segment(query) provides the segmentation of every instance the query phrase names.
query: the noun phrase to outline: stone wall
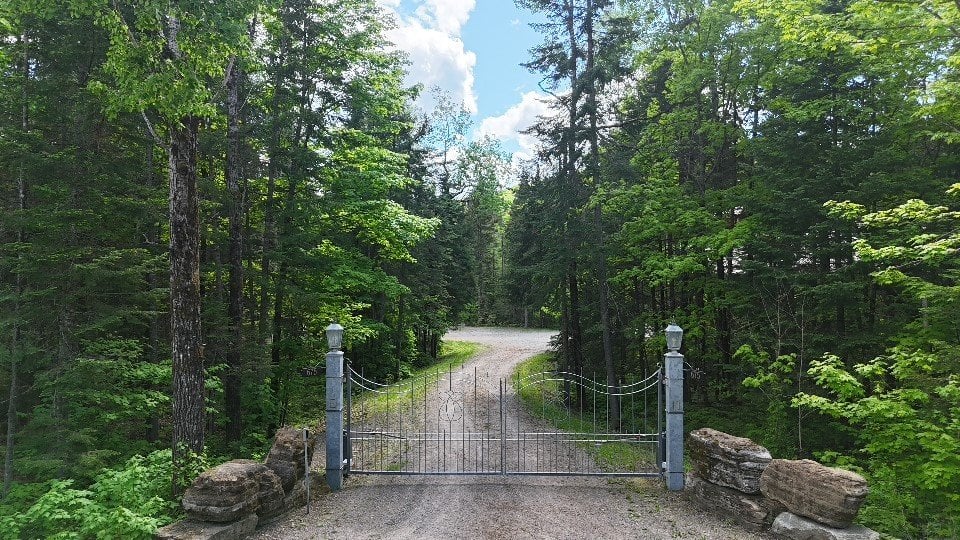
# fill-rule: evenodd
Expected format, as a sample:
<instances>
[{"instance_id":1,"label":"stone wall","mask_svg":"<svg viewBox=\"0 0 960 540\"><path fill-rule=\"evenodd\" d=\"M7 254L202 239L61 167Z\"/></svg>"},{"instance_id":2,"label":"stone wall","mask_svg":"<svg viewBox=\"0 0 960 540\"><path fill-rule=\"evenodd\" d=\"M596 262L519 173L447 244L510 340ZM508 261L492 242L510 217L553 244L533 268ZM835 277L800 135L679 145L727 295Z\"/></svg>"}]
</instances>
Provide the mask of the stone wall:
<instances>
[{"instance_id":1,"label":"stone wall","mask_svg":"<svg viewBox=\"0 0 960 540\"><path fill-rule=\"evenodd\" d=\"M853 472L825 466L814 461L773 459L767 449L746 438L737 437L708 428L703 428L689 433L688 446L692 467L688 481L695 500L706 509L732 518L746 528L755 531L768 531L780 537L795 540L879 540L879 534L853 522L868 491L866 480Z\"/></svg>"},{"instance_id":2,"label":"stone wall","mask_svg":"<svg viewBox=\"0 0 960 540\"><path fill-rule=\"evenodd\" d=\"M304 443L302 431L289 427L284 427L277 431L273 445L264 462L240 459L227 462L203 472L184 493L182 504L188 518L160 529L155 537L161 540L228 540L241 539L255 530L257 526L274 521L290 510L304 506L307 502L305 451L310 465L310 490L312 495L324 489L322 436L313 436ZM314 464L314 456L319 456L320 465Z\"/></svg>"}]
</instances>

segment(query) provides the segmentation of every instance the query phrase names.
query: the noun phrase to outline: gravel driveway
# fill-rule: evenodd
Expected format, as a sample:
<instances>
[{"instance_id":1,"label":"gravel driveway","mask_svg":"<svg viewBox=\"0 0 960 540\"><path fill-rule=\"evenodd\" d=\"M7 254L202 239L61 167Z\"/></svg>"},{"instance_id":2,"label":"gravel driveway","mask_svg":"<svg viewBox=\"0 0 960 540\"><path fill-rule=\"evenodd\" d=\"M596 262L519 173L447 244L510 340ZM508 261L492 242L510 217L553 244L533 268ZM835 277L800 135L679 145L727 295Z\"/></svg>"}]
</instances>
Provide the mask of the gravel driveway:
<instances>
[{"instance_id":1,"label":"gravel driveway","mask_svg":"<svg viewBox=\"0 0 960 540\"><path fill-rule=\"evenodd\" d=\"M256 539L383 538L519 538L760 539L769 537L749 533L736 526L698 508L685 493L668 493L659 481L643 479L631 480L588 477L523 477L367 476L353 475L346 481L343 491L323 495L314 501L309 514L302 509L290 513L281 521L265 526L249 538ZM489 372L490 376L508 378L517 363L547 349L552 331L493 328L466 328L446 334L445 339L476 342L489 346L466 365Z\"/></svg>"}]
</instances>

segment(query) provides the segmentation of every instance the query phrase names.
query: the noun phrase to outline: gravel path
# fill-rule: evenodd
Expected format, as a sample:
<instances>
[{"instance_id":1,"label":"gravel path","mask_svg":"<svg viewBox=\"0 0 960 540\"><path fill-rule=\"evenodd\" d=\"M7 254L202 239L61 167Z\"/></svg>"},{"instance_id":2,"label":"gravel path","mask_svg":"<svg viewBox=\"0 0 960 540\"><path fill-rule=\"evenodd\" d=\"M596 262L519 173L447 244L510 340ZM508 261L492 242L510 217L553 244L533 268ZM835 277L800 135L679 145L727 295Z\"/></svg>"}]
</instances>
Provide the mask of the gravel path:
<instances>
[{"instance_id":1,"label":"gravel path","mask_svg":"<svg viewBox=\"0 0 960 540\"><path fill-rule=\"evenodd\" d=\"M752 534L696 507L685 493L672 493L665 490L660 481L598 478L525 477L373 476L352 475L341 492L323 494L313 502L310 514L301 509L290 513L284 520L262 527L250 539L384 538L523 538L760 539L769 537ZM445 339L476 342L489 346L465 366L468 371L475 367L493 378L508 378L517 363L547 349L552 331L487 328L466 328L446 334Z\"/></svg>"}]
</instances>

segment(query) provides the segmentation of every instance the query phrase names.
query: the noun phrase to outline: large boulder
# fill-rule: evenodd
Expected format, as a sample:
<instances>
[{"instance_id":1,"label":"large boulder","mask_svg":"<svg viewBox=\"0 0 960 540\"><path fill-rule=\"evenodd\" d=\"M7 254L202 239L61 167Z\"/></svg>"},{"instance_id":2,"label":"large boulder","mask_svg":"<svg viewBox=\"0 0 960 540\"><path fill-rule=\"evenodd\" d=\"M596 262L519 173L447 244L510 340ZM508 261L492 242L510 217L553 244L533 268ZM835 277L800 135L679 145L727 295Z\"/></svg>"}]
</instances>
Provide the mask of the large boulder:
<instances>
[{"instance_id":1,"label":"large boulder","mask_svg":"<svg viewBox=\"0 0 960 540\"><path fill-rule=\"evenodd\" d=\"M780 503L759 495L744 493L738 490L714 484L699 478L694 475L689 475L687 484L698 504L706 509L734 519L745 528L752 531L763 531L769 529L776 516L785 510Z\"/></svg>"},{"instance_id":2,"label":"large boulder","mask_svg":"<svg viewBox=\"0 0 960 540\"><path fill-rule=\"evenodd\" d=\"M855 524L846 528L834 528L802 517L789 512L782 512L774 521L771 528L772 533L791 540L879 540L880 534L865 527Z\"/></svg>"},{"instance_id":3,"label":"large boulder","mask_svg":"<svg viewBox=\"0 0 960 540\"><path fill-rule=\"evenodd\" d=\"M308 461L311 457L314 440L308 440L305 448L302 432L289 426L284 426L277 431L274 443L269 452L265 461L265 465L276 473L280 479L285 493L289 494L297 481L303 478L305 472L304 451L308 451Z\"/></svg>"},{"instance_id":4,"label":"large boulder","mask_svg":"<svg viewBox=\"0 0 960 540\"><path fill-rule=\"evenodd\" d=\"M775 459L767 466L762 475L760 483L761 492L767 497L779 501L792 513L807 517L824 524L841 529L850 526L856 517L861 505L869 490L865 479L856 473L836 468L831 468L810 460L785 460Z\"/></svg>"},{"instance_id":5,"label":"large boulder","mask_svg":"<svg viewBox=\"0 0 960 540\"><path fill-rule=\"evenodd\" d=\"M274 517L284 512L284 501L285 493L280 479L275 472L259 462L248 460L239 459L232 462L252 467L255 471L255 475L258 485L258 501L257 514L261 521Z\"/></svg>"},{"instance_id":6,"label":"large boulder","mask_svg":"<svg viewBox=\"0 0 960 540\"><path fill-rule=\"evenodd\" d=\"M688 446L693 472L696 476L715 484L732 488L748 494L760 493L760 478L764 470L771 461L771 456L768 450L749 439L731 435L709 428L703 428L691 432L688 439Z\"/></svg>"},{"instance_id":7,"label":"large boulder","mask_svg":"<svg viewBox=\"0 0 960 540\"><path fill-rule=\"evenodd\" d=\"M305 506L307 502L307 491L302 480L295 483L290 493L282 497L280 501L278 510L270 514L261 514L259 525L266 525L274 522L282 518L282 515L297 508L301 508Z\"/></svg>"},{"instance_id":8,"label":"large boulder","mask_svg":"<svg viewBox=\"0 0 960 540\"><path fill-rule=\"evenodd\" d=\"M264 465L248 460L236 460L221 464L200 474L183 496L182 505L190 519L212 522L230 522L255 513L258 508L259 492L260 488L258 478Z\"/></svg>"}]
</instances>

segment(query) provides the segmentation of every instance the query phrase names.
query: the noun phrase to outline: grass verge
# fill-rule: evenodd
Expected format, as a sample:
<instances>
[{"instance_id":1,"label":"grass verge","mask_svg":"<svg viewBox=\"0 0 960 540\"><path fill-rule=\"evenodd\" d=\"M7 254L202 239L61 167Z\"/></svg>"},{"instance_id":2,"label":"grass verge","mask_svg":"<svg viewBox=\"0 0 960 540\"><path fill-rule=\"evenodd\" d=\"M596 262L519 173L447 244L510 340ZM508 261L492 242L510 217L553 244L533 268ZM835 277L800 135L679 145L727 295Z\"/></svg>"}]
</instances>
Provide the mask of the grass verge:
<instances>
[{"instance_id":1,"label":"grass verge","mask_svg":"<svg viewBox=\"0 0 960 540\"><path fill-rule=\"evenodd\" d=\"M527 384L517 390L521 401L526 409L534 416L542 419L557 429L571 433L594 434L607 432L603 423L605 419L602 414L595 420L590 402L583 412L569 410L563 406L562 389L559 381L546 381L541 383ZM612 441L598 444L581 443L581 445L603 470L613 472L647 470L655 467L655 447L651 444L637 444L620 441ZM556 370L556 362L553 353L541 353L519 364L512 375L512 383L516 389L517 381L539 373Z\"/></svg>"},{"instance_id":2,"label":"grass verge","mask_svg":"<svg viewBox=\"0 0 960 540\"><path fill-rule=\"evenodd\" d=\"M375 415L394 408L403 400L422 398L426 388L450 372L459 368L467 361L484 349L482 345L476 343L460 341L444 341L441 346L441 353L436 363L412 372L410 377L389 385L375 388L375 391L368 391L355 384L354 388L353 407L362 407L365 415ZM360 381L365 386L370 386L366 381Z\"/></svg>"}]
</instances>

